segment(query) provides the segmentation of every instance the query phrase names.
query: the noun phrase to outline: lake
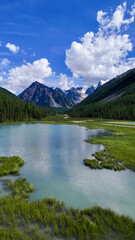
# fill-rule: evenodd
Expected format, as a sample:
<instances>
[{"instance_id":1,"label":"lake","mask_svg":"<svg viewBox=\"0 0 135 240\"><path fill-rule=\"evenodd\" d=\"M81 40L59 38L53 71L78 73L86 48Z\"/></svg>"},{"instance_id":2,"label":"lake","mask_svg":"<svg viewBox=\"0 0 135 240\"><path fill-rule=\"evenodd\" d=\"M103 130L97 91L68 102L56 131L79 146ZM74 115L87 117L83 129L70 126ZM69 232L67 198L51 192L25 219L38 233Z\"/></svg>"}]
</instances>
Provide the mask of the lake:
<instances>
[{"instance_id":1,"label":"lake","mask_svg":"<svg viewBox=\"0 0 135 240\"><path fill-rule=\"evenodd\" d=\"M106 130L101 129L89 130L87 128L75 125L61 125L39 124L27 124L5 125L0 124L0 155L3 156L19 155L23 158L25 162L24 166L20 168L21 177L26 177L30 183L34 184L35 190L31 195L30 201L37 199L41 199L47 196L56 198L65 202L66 206L72 206L82 208L98 205L106 208L110 208L121 214L129 215L135 219L135 173L129 170L118 172L111 170L93 170L83 165L83 158L92 158L92 154L103 149L103 146L98 144L94 145L85 142L84 140L90 138L109 134ZM2 188L2 181L0 182L0 188Z\"/></svg>"}]
</instances>

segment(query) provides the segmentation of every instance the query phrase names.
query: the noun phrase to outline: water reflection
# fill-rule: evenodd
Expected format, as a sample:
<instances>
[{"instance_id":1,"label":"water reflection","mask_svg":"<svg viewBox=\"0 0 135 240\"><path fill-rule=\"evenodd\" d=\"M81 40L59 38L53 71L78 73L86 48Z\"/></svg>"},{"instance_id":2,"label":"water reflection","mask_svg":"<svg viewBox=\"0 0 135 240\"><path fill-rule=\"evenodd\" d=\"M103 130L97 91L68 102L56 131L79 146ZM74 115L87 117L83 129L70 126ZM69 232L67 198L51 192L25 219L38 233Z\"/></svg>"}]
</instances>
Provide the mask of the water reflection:
<instances>
[{"instance_id":1,"label":"water reflection","mask_svg":"<svg viewBox=\"0 0 135 240\"><path fill-rule=\"evenodd\" d=\"M111 134L102 129L90 130L86 130L86 128L74 125L61 125L27 124L20 125L0 125L0 155L19 155L26 161L20 172L22 177L26 177L35 186L35 190L31 195L31 200L36 199L40 199L46 196L55 197L60 200L64 200L67 206L84 207L92 206L96 204L105 207L109 207L120 213L127 214L135 218L135 206L134 202L135 196L135 189L134 185L135 181L135 174L132 172L127 170L122 172L116 172L109 170L91 170L83 165L83 159L92 157L92 154L104 148L102 145L94 145L86 143L84 140L93 137L109 134Z\"/></svg>"}]
</instances>

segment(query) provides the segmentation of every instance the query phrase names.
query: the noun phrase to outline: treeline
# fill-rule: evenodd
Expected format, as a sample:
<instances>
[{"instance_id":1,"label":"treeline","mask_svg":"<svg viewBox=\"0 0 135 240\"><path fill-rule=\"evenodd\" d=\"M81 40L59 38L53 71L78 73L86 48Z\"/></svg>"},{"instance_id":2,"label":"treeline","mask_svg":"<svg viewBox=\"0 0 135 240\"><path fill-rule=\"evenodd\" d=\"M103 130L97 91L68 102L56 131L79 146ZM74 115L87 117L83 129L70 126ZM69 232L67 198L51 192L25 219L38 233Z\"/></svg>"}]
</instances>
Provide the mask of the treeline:
<instances>
[{"instance_id":1,"label":"treeline","mask_svg":"<svg viewBox=\"0 0 135 240\"><path fill-rule=\"evenodd\" d=\"M135 95L134 90L129 94L123 95L123 96L115 100L109 102L103 103L92 103L79 105L75 107L68 112L69 115L73 117L81 117L100 118L110 119L127 120L135 120Z\"/></svg>"},{"instance_id":2,"label":"treeline","mask_svg":"<svg viewBox=\"0 0 135 240\"><path fill-rule=\"evenodd\" d=\"M43 107L37 106L28 102L26 102L20 99L14 95L2 88L0 88L0 122L2 123L8 121L23 121L33 119L37 120L41 120L43 118L48 116L49 115L55 115L55 111L46 107Z\"/></svg>"}]
</instances>

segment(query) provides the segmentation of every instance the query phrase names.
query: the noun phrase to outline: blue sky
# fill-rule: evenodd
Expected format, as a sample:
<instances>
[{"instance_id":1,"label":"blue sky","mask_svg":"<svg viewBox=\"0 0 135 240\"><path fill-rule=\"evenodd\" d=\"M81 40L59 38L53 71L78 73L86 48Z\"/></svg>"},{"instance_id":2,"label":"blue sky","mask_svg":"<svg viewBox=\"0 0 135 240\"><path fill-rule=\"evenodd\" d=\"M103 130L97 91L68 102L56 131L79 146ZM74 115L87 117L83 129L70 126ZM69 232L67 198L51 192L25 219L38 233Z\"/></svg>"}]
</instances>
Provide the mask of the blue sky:
<instances>
[{"instance_id":1,"label":"blue sky","mask_svg":"<svg viewBox=\"0 0 135 240\"><path fill-rule=\"evenodd\" d=\"M90 40L91 36L85 33L93 32L94 34L99 33L99 29L102 24L102 32L106 31L104 25L109 23L103 24L103 18L107 21L107 16L111 18L117 7L121 5L123 9L119 11L124 11L123 19L132 19L129 22L120 22L120 27L115 25L116 29L111 26L106 35L115 35L115 42L118 35L121 36L128 33L128 40L121 39L122 42L126 41L126 46L122 45L120 49L115 49L119 51L126 48L126 52L119 56L118 56L120 63L116 58L111 67L122 64L122 58L135 58L135 39L134 34L135 26L134 19L130 18L134 16L133 4L135 3L133 0L127 1L127 6L123 6L123 1L93 0L95 1L87 0L22 0L1 0L0 3L0 60L0 85L14 92L18 93L30 85L32 81L38 80L50 86L59 86L65 89L72 86L76 86L85 85L89 86L97 83L100 79L105 80L126 70L131 67L134 67L134 61L130 59L130 64L123 62L124 67L113 68L109 76L104 72L111 66L107 66L106 69L102 69L103 62L99 61L98 65L99 67L98 71L95 75L96 68L94 64L93 66L90 59L92 48L88 49L89 42L86 39ZM95 62L95 58L99 59L102 53L104 57L106 54L101 51L101 46L98 52L92 56ZM101 10L107 14L99 14L99 18L102 18L97 21L97 13ZM96 42L98 37L98 46L99 44L99 35L94 37L93 42ZM83 44L83 48L78 51L78 47L82 47ZM29 69L32 73L28 76ZM85 59L86 49L88 52L89 50ZM110 56L112 50L109 49L106 51L110 51ZM73 41L77 44L72 45ZM128 47L132 43L132 47ZM89 73L93 71L93 75ZM79 39L84 38L83 41ZM104 43L103 44L103 51L104 49ZM37 75L39 71L39 77ZM17 76L19 80L16 79Z\"/></svg>"}]
</instances>

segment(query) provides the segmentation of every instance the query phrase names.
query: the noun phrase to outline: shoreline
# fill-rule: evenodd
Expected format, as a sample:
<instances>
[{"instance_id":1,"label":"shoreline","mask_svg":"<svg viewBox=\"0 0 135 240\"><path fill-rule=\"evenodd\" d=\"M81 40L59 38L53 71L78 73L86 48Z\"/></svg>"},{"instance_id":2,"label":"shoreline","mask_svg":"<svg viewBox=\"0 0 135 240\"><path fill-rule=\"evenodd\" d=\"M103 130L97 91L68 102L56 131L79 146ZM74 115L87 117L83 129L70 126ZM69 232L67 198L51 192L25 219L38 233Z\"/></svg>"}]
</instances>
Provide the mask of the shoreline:
<instances>
[{"instance_id":1,"label":"shoreline","mask_svg":"<svg viewBox=\"0 0 135 240\"><path fill-rule=\"evenodd\" d=\"M19 122L10 122L2 123L2 125L10 125L27 124L42 124L63 125L76 125L83 126L89 129L104 129L109 130L112 134L112 136L93 138L86 141L89 143L94 144L102 144L105 148L109 155L112 160L111 161L115 160L115 162L119 165L118 170L120 169L120 164L124 164L122 171L124 168L129 169L135 171L135 163L134 159L135 145L135 126L131 125L123 125L124 121L120 121L116 120L121 124L115 124L115 121L112 123L112 120L104 119L71 119L73 118L64 119L64 116L59 115L53 120L55 121L52 121L52 117L50 117L41 121ZM117 141L117 145L115 144L115 140ZM123 140L125 137L125 143ZM119 148L116 146L119 145ZM129 123L131 124L131 120ZM115 169L117 170L117 166ZM133 123L135 123L134 120ZM98 158L95 159L98 160ZM110 123L108 122L111 121ZM126 155L126 160L125 158Z\"/></svg>"},{"instance_id":2,"label":"shoreline","mask_svg":"<svg viewBox=\"0 0 135 240\"><path fill-rule=\"evenodd\" d=\"M130 222L130 228L129 226L130 232L130 233L127 234L131 234L130 238L124 238L127 239L135 239L131 236L133 231L134 235L135 233L131 225L135 226L135 219L133 219L127 216L118 214L114 211L110 209L106 209L99 207L92 207L78 210L73 208L65 208L64 206L65 212L69 211L69 209L73 209L73 212L79 211L79 213L84 214L84 219L88 213L88 215L94 214L95 210L99 217L100 219L100 216L104 223L102 223L100 227L104 228L104 224L106 224L109 228L113 227L114 228L116 227L115 224L124 220L123 225L125 225L125 221ZM101 123L97 122L90 121L80 122L79 120L79 124L77 122L76 124L70 122L69 124L78 125L88 128L93 129L98 129L100 125L101 126L103 126L100 128L106 129L111 131L112 135L112 136L93 138L87 141L87 142L94 143L99 143L104 145L103 142L105 143L106 142L108 138L112 138L112 142L115 137L118 138L123 138L123 136L124 132L127 136L131 133L127 133L127 131L133 131L132 127L130 130L129 129L129 127L126 131L123 127L124 130L122 130L123 125L120 127L112 125L108 127L108 125L102 125ZM95 226L92 219L92 222L90 217L88 224L90 224L90 228L95 228L94 232L98 230L97 229L96 225L99 223L97 222ZM120 230L120 234L119 231L118 232L118 236L122 234L119 239L123 239L123 234L126 234L124 228ZM38 121L36 122L33 123L35 123L50 124L63 124L64 123L59 123L57 122L53 123L47 122L40 122ZM107 219L110 219L111 222L113 217L115 219L115 223L110 227ZM58 227L56 231L58 235L55 236L61 236L60 229L62 229ZM32 123L34 122L24 122L22 123L17 123L18 124L27 124L25 123L34 124ZM48 198L47 202L48 201L52 201L56 202L52 198ZM35 202L40 203L42 204L43 200L38 200ZM28 203L28 206L32 205L35 201L33 202ZM109 233L110 237L111 235L110 230L108 230L107 237ZM61 205L61 202L57 201L57 205ZM66 121L65 120L64 125L69 123ZM98 239L95 235L93 239ZM9 195L8 197L3 197L9 199L10 197ZM66 235L61 235L65 238L66 238ZM55 225L54 229L56 230L56 226ZM133 169L129 168L127 169L131 170ZM40 232L40 226L38 231ZM100 235L102 231L98 234ZM106 239L112 239L110 238L112 237L108 238ZM109 146L107 143L107 147ZM0 201L2 201L1 197ZM117 230L114 230L117 232L118 228ZM13 123L12 124L16 124L16 123ZM132 232L131 232L131 228L132 230ZM12 123L7 123L10 124Z\"/></svg>"},{"instance_id":3,"label":"shoreline","mask_svg":"<svg viewBox=\"0 0 135 240\"><path fill-rule=\"evenodd\" d=\"M38 200L29 202L30 193L34 191L34 187L24 178L20 178L14 181L10 180L6 180L6 186L12 191L12 195L0 198L0 206L1 204L0 213L0 235L5 237L1 238L6 240L9 236L13 236L12 240L37 240L35 239L44 240L50 240L55 239L55 237L67 239L77 239L81 240L86 239L91 240L106 239L104 240L115 238L123 240L123 236L125 240L126 239L134 240L135 228L135 221L131 218L127 216L121 215L116 213L110 209L106 209L96 206L88 208L81 209L73 208L74 207L69 208L65 207L64 202L57 201L55 198L49 198L47 197L42 200Z\"/></svg>"}]
</instances>

